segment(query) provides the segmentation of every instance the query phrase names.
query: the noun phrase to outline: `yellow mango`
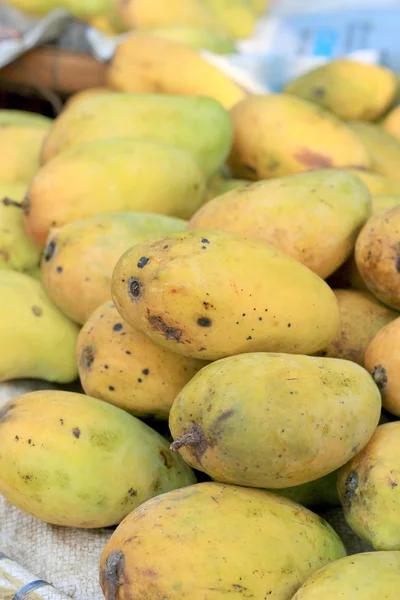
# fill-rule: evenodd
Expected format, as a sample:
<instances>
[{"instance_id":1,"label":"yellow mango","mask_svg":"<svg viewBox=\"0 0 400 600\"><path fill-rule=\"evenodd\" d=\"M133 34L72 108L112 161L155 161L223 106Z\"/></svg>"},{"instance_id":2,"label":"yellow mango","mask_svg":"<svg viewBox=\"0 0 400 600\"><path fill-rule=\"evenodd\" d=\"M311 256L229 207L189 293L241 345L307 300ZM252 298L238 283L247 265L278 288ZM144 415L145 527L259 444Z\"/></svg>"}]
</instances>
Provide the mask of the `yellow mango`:
<instances>
[{"instance_id":1,"label":"yellow mango","mask_svg":"<svg viewBox=\"0 0 400 600\"><path fill-rule=\"evenodd\" d=\"M353 251L349 258L342 264L340 268L336 271L326 280L332 289L347 289L363 291L369 291L357 267L354 254Z\"/></svg>"},{"instance_id":2,"label":"yellow mango","mask_svg":"<svg viewBox=\"0 0 400 600\"><path fill-rule=\"evenodd\" d=\"M86 142L104 140L108 138L131 138L169 144L186 151L193 156L207 177L211 177L225 162L232 143L232 125L229 115L218 102L213 99L204 97L186 97L151 94L131 94L110 92L93 96L70 107L58 117L43 145L41 157L43 164L63 151Z\"/></svg>"},{"instance_id":3,"label":"yellow mango","mask_svg":"<svg viewBox=\"0 0 400 600\"><path fill-rule=\"evenodd\" d=\"M9 182L28 181L33 177L39 168L39 164L41 148L48 131L48 127L38 126L37 124L31 125L9 125L0 126L0 149L2 156L0 163L0 180Z\"/></svg>"},{"instance_id":4,"label":"yellow mango","mask_svg":"<svg viewBox=\"0 0 400 600\"><path fill-rule=\"evenodd\" d=\"M64 110L77 103L92 97L92 96L100 94L109 93L113 91L105 86L103 87L99 87L87 88L79 92L75 93L69 97L64 106Z\"/></svg>"},{"instance_id":5,"label":"yellow mango","mask_svg":"<svg viewBox=\"0 0 400 600\"><path fill-rule=\"evenodd\" d=\"M0 182L0 269L11 269L26 272L35 267L39 264L41 249L28 236L24 227L23 212L19 204L23 199L28 186L26 183L18 182Z\"/></svg>"},{"instance_id":6,"label":"yellow mango","mask_svg":"<svg viewBox=\"0 0 400 600\"><path fill-rule=\"evenodd\" d=\"M400 417L400 317L385 325L379 330L368 346L365 355L365 367L371 374L374 380L380 389L382 396L382 402L385 409L396 416Z\"/></svg>"},{"instance_id":7,"label":"yellow mango","mask_svg":"<svg viewBox=\"0 0 400 600\"><path fill-rule=\"evenodd\" d=\"M159 215L139 213L110 213L76 221L59 229L52 230L48 238L41 263L42 280L47 291L60 309L73 320L82 324L88 319L92 312L104 302L111 299L110 282L115 265L122 254L136 244L153 237L186 230L187 222L180 219Z\"/></svg>"},{"instance_id":8,"label":"yellow mango","mask_svg":"<svg viewBox=\"0 0 400 600\"><path fill-rule=\"evenodd\" d=\"M349 170L359 177L367 186L372 196L385 194L396 195L400 195L400 182L395 179L384 176L379 174L364 170L352 169Z\"/></svg>"},{"instance_id":9,"label":"yellow mango","mask_svg":"<svg viewBox=\"0 0 400 600\"><path fill-rule=\"evenodd\" d=\"M347 121L374 121L384 114L392 103L397 93L397 77L391 70L379 65L369 64L347 59L336 59L316 68L293 80L286 86L285 92L312 102L331 111L340 118Z\"/></svg>"},{"instance_id":10,"label":"yellow mango","mask_svg":"<svg viewBox=\"0 0 400 600\"><path fill-rule=\"evenodd\" d=\"M307 101L288 94L271 94L247 97L231 109L234 131L234 141L229 163L235 177L257 180L273 178L315 169L360 167L369 169L371 160L365 148L350 128L331 113Z\"/></svg>"},{"instance_id":11,"label":"yellow mango","mask_svg":"<svg viewBox=\"0 0 400 600\"><path fill-rule=\"evenodd\" d=\"M167 440L141 421L112 405L82 394L62 391L41 390L13 398L0 409L0 493L18 508L35 517L55 525L85 528L98 528L117 524L136 507L155 495L192 484L196 481L193 473L183 460L169 450Z\"/></svg>"},{"instance_id":12,"label":"yellow mango","mask_svg":"<svg viewBox=\"0 0 400 600\"><path fill-rule=\"evenodd\" d=\"M185 96L194 96L199 95L211 97L221 103L228 110L245 97L247 93L228 76L218 68L208 62L200 53L184 44L171 40L164 39L149 33L135 33L121 41L117 47L108 69L107 80L108 86L118 91L134 93L152 93L171 94Z\"/></svg>"},{"instance_id":13,"label":"yellow mango","mask_svg":"<svg viewBox=\"0 0 400 600\"><path fill-rule=\"evenodd\" d=\"M326 349L319 353L320 355L335 358L339 358L352 361L364 367L364 356L368 346L375 336L384 326L400 317L399 313L382 304L370 292L339 289L333 291L338 301L341 317L340 330L337 336Z\"/></svg>"},{"instance_id":14,"label":"yellow mango","mask_svg":"<svg viewBox=\"0 0 400 600\"><path fill-rule=\"evenodd\" d=\"M189 228L214 229L229 231L267 242L281 250L306 266L322 278L328 277L346 260L353 250L358 232L371 214L371 202L368 187L352 174L343 170L330 169L309 172L255 183L245 189L237 189L209 201L195 213L189 222Z\"/></svg>"},{"instance_id":15,"label":"yellow mango","mask_svg":"<svg viewBox=\"0 0 400 600\"><path fill-rule=\"evenodd\" d=\"M189 382L177 396L170 411L169 425L174 441L171 447L179 452L187 463L220 482L263 488L285 488L307 483L330 473L344 464L365 446L377 427L381 412L381 397L377 387L365 369L349 361L334 359L258 352L229 357L205 367ZM237 440L247 440L243 444Z\"/></svg>"},{"instance_id":16,"label":"yellow mango","mask_svg":"<svg viewBox=\"0 0 400 600\"><path fill-rule=\"evenodd\" d=\"M400 421L380 425L365 448L339 470L338 479L338 489L346 521L358 536L378 550L392 551L400 549Z\"/></svg>"},{"instance_id":17,"label":"yellow mango","mask_svg":"<svg viewBox=\"0 0 400 600\"><path fill-rule=\"evenodd\" d=\"M10 0L10 4L23 11L38 16L43 16L50 12L56 8L62 8L67 10L78 19L85 20L89 19L99 14L112 10L114 0L85 0L83 3L78 0L47 0Z\"/></svg>"},{"instance_id":18,"label":"yellow mango","mask_svg":"<svg viewBox=\"0 0 400 600\"><path fill-rule=\"evenodd\" d=\"M395 106L392 110L385 118L382 123L382 127L391 135L400 141L400 106Z\"/></svg>"},{"instance_id":19,"label":"yellow mango","mask_svg":"<svg viewBox=\"0 0 400 600\"><path fill-rule=\"evenodd\" d=\"M0 311L2 315L0 322L0 339L2 340L0 356L0 381L25 378L43 379L51 382L66 383L74 381L78 375L75 351L79 328L62 314L49 298L40 282L25 274L10 270L0 269Z\"/></svg>"},{"instance_id":20,"label":"yellow mango","mask_svg":"<svg viewBox=\"0 0 400 600\"><path fill-rule=\"evenodd\" d=\"M35 127L44 129L48 129L51 127L53 120L40 114L25 111L8 109L0 109L0 127L2 128L8 126Z\"/></svg>"},{"instance_id":21,"label":"yellow mango","mask_svg":"<svg viewBox=\"0 0 400 600\"><path fill-rule=\"evenodd\" d=\"M215 198L232 190L239 189L250 186L252 182L248 180L238 179L226 178L220 175L215 175L209 182L207 188L206 197L206 201L209 201Z\"/></svg>"},{"instance_id":22,"label":"yellow mango","mask_svg":"<svg viewBox=\"0 0 400 600\"><path fill-rule=\"evenodd\" d=\"M379 598L387 600L398 600L400 585L400 552L365 552L339 559L320 569L303 584L291 600L343 600L372 600Z\"/></svg>"},{"instance_id":23,"label":"yellow mango","mask_svg":"<svg viewBox=\"0 0 400 600\"><path fill-rule=\"evenodd\" d=\"M105 548L101 557L100 582L106 600L122 600L130 598L168 598L175 600L218 600L225 597L284 600L291 600L293 594L307 577L326 564L345 556L346 552L342 543L328 523L307 509L288 500L262 490L250 489L210 482L202 483L153 498L131 513L115 531Z\"/></svg>"},{"instance_id":24,"label":"yellow mango","mask_svg":"<svg viewBox=\"0 0 400 600\"><path fill-rule=\"evenodd\" d=\"M336 298L326 283L307 268L282 252L266 243L227 232L195 229L184 233L172 234L134 246L121 257L115 268L112 281L112 295L119 313L131 325L146 334L155 342L179 354L190 357L211 360L246 352L271 351L301 354L317 352L335 337L339 324L339 312Z\"/></svg>"},{"instance_id":25,"label":"yellow mango","mask_svg":"<svg viewBox=\"0 0 400 600\"><path fill-rule=\"evenodd\" d=\"M372 214L374 215L378 213L383 212L392 208L400 204L400 194L398 195L380 195L372 196L371 201L372 199Z\"/></svg>"},{"instance_id":26,"label":"yellow mango","mask_svg":"<svg viewBox=\"0 0 400 600\"><path fill-rule=\"evenodd\" d=\"M149 416L161 419L167 419L174 399L188 381L208 363L202 361L183 357L171 352L152 342L147 336L131 327L121 317L111 301L100 306L90 317L81 330L77 346L77 359L81 383L85 393L115 405L136 416L142 417Z\"/></svg>"},{"instance_id":27,"label":"yellow mango","mask_svg":"<svg viewBox=\"0 0 400 600\"><path fill-rule=\"evenodd\" d=\"M204 200L206 184L202 171L189 153L169 145L143 140L116 139L96 141L72 148L42 167L31 182L24 205L26 215L25 220L26 229L33 240L43 246L51 228L60 227L78 220L93 216L119 212L144 212L188 218L198 209Z\"/></svg>"},{"instance_id":28,"label":"yellow mango","mask_svg":"<svg viewBox=\"0 0 400 600\"><path fill-rule=\"evenodd\" d=\"M358 269L368 288L380 301L396 310L400 310L400 251L399 240L400 218L400 205L388 210L377 214L371 217L364 226L357 239L355 251L355 256Z\"/></svg>"},{"instance_id":29,"label":"yellow mango","mask_svg":"<svg viewBox=\"0 0 400 600\"><path fill-rule=\"evenodd\" d=\"M222 24L227 33L234 38L246 38L251 36L255 27L257 20L257 16L249 5L248 0L202 0L203 4L213 13Z\"/></svg>"},{"instance_id":30,"label":"yellow mango","mask_svg":"<svg viewBox=\"0 0 400 600\"><path fill-rule=\"evenodd\" d=\"M175 25L169 27L152 29L149 31L153 35L165 39L185 44L190 47L197 50L204 49L219 54L231 54L237 52L237 48L233 40L226 35L219 34L204 28L188 27Z\"/></svg>"},{"instance_id":31,"label":"yellow mango","mask_svg":"<svg viewBox=\"0 0 400 600\"><path fill-rule=\"evenodd\" d=\"M398 167L400 160L400 141L384 131L378 124L355 122L348 125L357 136L359 140L365 147L372 159L371 169L376 172L396 180L400 180L400 172Z\"/></svg>"}]
</instances>

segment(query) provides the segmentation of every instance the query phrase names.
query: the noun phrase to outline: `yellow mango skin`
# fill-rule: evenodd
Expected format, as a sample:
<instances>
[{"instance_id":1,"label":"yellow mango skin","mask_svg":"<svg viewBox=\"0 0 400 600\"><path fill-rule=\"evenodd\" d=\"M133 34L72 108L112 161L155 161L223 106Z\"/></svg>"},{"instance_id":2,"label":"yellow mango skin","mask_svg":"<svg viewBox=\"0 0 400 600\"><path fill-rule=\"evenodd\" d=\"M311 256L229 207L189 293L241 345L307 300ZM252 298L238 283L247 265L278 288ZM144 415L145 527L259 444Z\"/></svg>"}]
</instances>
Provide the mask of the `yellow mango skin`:
<instances>
[{"instance_id":1,"label":"yellow mango skin","mask_svg":"<svg viewBox=\"0 0 400 600\"><path fill-rule=\"evenodd\" d=\"M138 417L152 416L159 419L167 419L174 399L188 381L208 363L202 361L183 357L168 351L152 342L147 336L129 326L121 317L111 301L99 307L91 316L80 331L77 346L77 359L81 383L85 393L115 405Z\"/></svg>"},{"instance_id":2,"label":"yellow mango skin","mask_svg":"<svg viewBox=\"0 0 400 600\"><path fill-rule=\"evenodd\" d=\"M400 195L400 182L395 179L378 174L373 172L354 169L349 170L359 177L367 186L372 196L379 195Z\"/></svg>"},{"instance_id":3,"label":"yellow mango skin","mask_svg":"<svg viewBox=\"0 0 400 600\"><path fill-rule=\"evenodd\" d=\"M27 275L11 270L0 269L0 305L2 317L0 324L0 338L2 342L2 350L0 354L0 381L24 378L44 379L51 382L66 383L74 381L78 374L75 353L78 331L78 327L62 314L48 296L40 282Z\"/></svg>"},{"instance_id":4,"label":"yellow mango skin","mask_svg":"<svg viewBox=\"0 0 400 600\"><path fill-rule=\"evenodd\" d=\"M366 351L365 358L365 367L371 374L381 391L382 397L382 402L385 409L396 416L400 417L400 318L399 317L382 328L371 341Z\"/></svg>"},{"instance_id":5,"label":"yellow mango skin","mask_svg":"<svg viewBox=\"0 0 400 600\"><path fill-rule=\"evenodd\" d=\"M113 91L106 87L94 87L92 88L88 88L76 93L69 97L64 106L64 110L77 103L92 97L95 95L109 93Z\"/></svg>"},{"instance_id":6,"label":"yellow mango skin","mask_svg":"<svg viewBox=\"0 0 400 600\"><path fill-rule=\"evenodd\" d=\"M257 16L251 9L247 0L202 0L204 5L209 8L212 13L216 15L217 19L221 22L228 34L234 38L246 38L251 36L255 27L257 20Z\"/></svg>"},{"instance_id":7,"label":"yellow mango skin","mask_svg":"<svg viewBox=\"0 0 400 600\"><path fill-rule=\"evenodd\" d=\"M0 409L0 493L18 508L35 517L55 525L88 528L98 528L117 524L136 507L154 495L192 484L196 481L192 470L169 450L167 440L135 417L107 403L78 393L40 390L14 398Z\"/></svg>"},{"instance_id":8,"label":"yellow mango skin","mask_svg":"<svg viewBox=\"0 0 400 600\"><path fill-rule=\"evenodd\" d=\"M185 44L190 47L197 50L204 49L219 54L229 54L237 52L237 48L234 41L228 36L215 33L207 29L202 28L178 26L170 26L170 27L151 29L151 34L161 38Z\"/></svg>"},{"instance_id":9,"label":"yellow mango skin","mask_svg":"<svg viewBox=\"0 0 400 600\"><path fill-rule=\"evenodd\" d=\"M13 202L22 202L28 186L28 183L18 182L4 182L0 181L0 269L11 269L24 272L36 267L39 263L41 250L28 236L24 227L23 213L20 207L13 205Z\"/></svg>"},{"instance_id":10,"label":"yellow mango skin","mask_svg":"<svg viewBox=\"0 0 400 600\"><path fill-rule=\"evenodd\" d=\"M373 546L376 550L387 551L400 550L400 421L380 425L376 430L368 445L348 463L341 468L338 475L338 490L346 520L353 530L364 540Z\"/></svg>"},{"instance_id":11,"label":"yellow mango skin","mask_svg":"<svg viewBox=\"0 0 400 600\"><path fill-rule=\"evenodd\" d=\"M354 175L345 171L330 169L310 172L255 183L245 189L235 190L218 197L202 206L193 216L189 222L189 228L216 229L237 233L267 242L302 263L322 278L328 277L345 261L352 252L359 230L371 214L371 202L368 188Z\"/></svg>"},{"instance_id":12,"label":"yellow mango skin","mask_svg":"<svg viewBox=\"0 0 400 600\"><path fill-rule=\"evenodd\" d=\"M272 353L250 353L224 359L205 367L189 382L177 396L170 412L169 425L174 441L173 448L178 450L187 463L221 482L263 488L285 488L307 483L330 473L344 464L367 444L379 422L381 410L381 397L377 387L366 370L355 364L344 360ZM238 444L238 440L246 438L246 444Z\"/></svg>"},{"instance_id":13,"label":"yellow mango skin","mask_svg":"<svg viewBox=\"0 0 400 600\"><path fill-rule=\"evenodd\" d=\"M25 225L30 237L43 247L51 228L58 227L92 216L120 212L155 213L187 219L203 204L206 188L206 183L202 172L192 157L180 149L164 144L141 140L118 139L93 142L70 149L41 168L31 182L27 193Z\"/></svg>"},{"instance_id":14,"label":"yellow mango skin","mask_svg":"<svg viewBox=\"0 0 400 600\"><path fill-rule=\"evenodd\" d=\"M147 335L155 342L168 349L188 357L212 360L245 352L268 351L287 352L299 354L315 352L323 347L336 335L339 324L339 313L336 298L326 283L304 266L268 244L226 232L206 230L192 230L187 232L174 234L136 245L121 257L115 268L111 286L113 299L120 314L129 324Z\"/></svg>"},{"instance_id":15,"label":"yellow mango skin","mask_svg":"<svg viewBox=\"0 0 400 600\"><path fill-rule=\"evenodd\" d=\"M364 367L364 356L368 346L378 332L386 325L399 317L399 313L382 304L370 293L366 291L344 290L334 290L339 306L341 318L340 330L335 340L319 354L323 356L348 360L355 362Z\"/></svg>"},{"instance_id":16,"label":"yellow mango skin","mask_svg":"<svg viewBox=\"0 0 400 600\"><path fill-rule=\"evenodd\" d=\"M55 7L59 8L63 8L71 12L77 19L85 20L112 9L112 0L85 0L83 3L76 0L57 0L57 3L52 0L11 0L10 4L25 12L38 16L43 16L52 11Z\"/></svg>"},{"instance_id":17,"label":"yellow mango skin","mask_svg":"<svg viewBox=\"0 0 400 600\"><path fill-rule=\"evenodd\" d=\"M400 552L369 552L349 556L336 561L324 567L311 576L296 593L292 600L337 600L340 596L340 600L376 600L380 598L387 600L398 600L400 585Z\"/></svg>"},{"instance_id":18,"label":"yellow mango skin","mask_svg":"<svg viewBox=\"0 0 400 600\"><path fill-rule=\"evenodd\" d=\"M33 177L39 168L39 161L41 148L44 140L47 134L47 128L35 125L30 126L12 125L0 126L0 148L2 155L2 159L0 165L0 180L9 182L28 181Z\"/></svg>"},{"instance_id":19,"label":"yellow mango skin","mask_svg":"<svg viewBox=\"0 0 400 600\"><path fill-rule=\"evenodd\" d=\"M400 194L398 195L377 195L372 197L372 214L374 215L378 213L383 212L392 208L400 204Z\"/></svg>"},{"instance_id":20,"label":"yellow mango skin","mask_svg":"<svg viewBox=\"0 0 400 600\"><path fill-rule=\"evenodd\" d=\"M332 112L345 121L375 121L388 109L396 96L397 88L397 77L392 71L384 67L345 59L337 59L315 69L290 82L285 88L285 92L312 102Z\"/></svg>"},{"instance_id":21,"label":"yellow mango skin","mask_svg":"<svg viewBox=\"0 0 400 600\"><path fill-rule=\"evenodd\" d=\"M58 154L72 147L91 141L97 141L109 138L131 138L169 144L186 151L193 156L207 177L211 177L224 163L229 153L232 141L232 126L229 114L218 102L211 98L201 97L173 96L161 94L133 94L110 92L93 96L70 107L58 117L43 145L41 156L42 163L45 163Z\"/></svg>"},{"instance_id":22,"label":"yellow mango skin","mask_svg":"<svg viewBox=\"0 0 400 600\"><path fill-rule=\"evenodd\" d=\"M293 594L308 576L324 565L345 556L346 552L338 536L325 521L310 511L290 501L262 490L249 489L212 482L198 484L154 498L131 513L116 530L103 551L100 568L100 582L106 600L125 600L129 598L168 598L175 600L219 600L225 596L234 599L271 597L277 600L291 600Z\"/></svg>"},{"instance_id":23,"label":"yellow mango skin","mask_svg":"<svg viewBox=\"0 0 400 600\"><path fill-rule=\"evenodd\" d=\"M366 223L358 236L355 249L355 256L358 269L368 288L380 301L396 310L400 310L400 254L399 239L400 217L400 205L373 216Z\"/></svg>"},{"instance_id":24,"label":"yellow mango skin","mask_svg":"<svg viewBox=\"0 0 400 600\"><path fill-rule=\"evenodd\" d=\"M41 263L42 279L48 293L63 313L82 325L97 307L106 301L111 299L110 284L114 268L121 255L136 244L153 237L186 230L187 221L161 215L138 213L109 213L74 222L60 229L52 230L46 245Z\"/></svg>"},{"instance_id":25,"label":"yellow mango skin","mask_svg":"<svg viewBox=\"0 0 400 600\"><path fill-rule=\"evenodd\" d=\"M372 158L372 162L371 169L376 172L396 180L400 180L400 172L398 167L400 160L400 141L396 139L385 131L378 125L370 123L353 122L349 124L352 130L358 137L361 143L363 143L366 149Z\"/></svg>"},{"instance_id":26,"label":"yellow mango skin","mask_svg":"<svg viewBox=\"0 0 400 600\"><path fill-rule=\"evenodd\" d=\"M40 114L24 111L8 109L0 109L0 127L9 126L34 127L43 128L48 130L51 126L54 120Z\"/></svg>"},{"instance_id":27,"label":"yellow mango skin","mask_svg":"<svg viewBox=\"0 0 400 600\"><path fill-rule=\"evenodd\" d=\"M250 96L233 107L231 111L234 130L234 141L229 163L234 177L256 180L274 178L316 169L361 167L369 169L371 160L365 148L350 129L334 115L309 102L288 94L271 94L267 95Z\"/></svg>"},{"instance_id":28,"label":"yellow mango skin","mask_svg":"<svg viewBox=\"0 0 400 600\"><path fill-rule=\"evenodd\" d=\"M382 127L391 135L400 141L400 106L395 106L392 110L385 118L382 123Z\"/></svg>"},{"instance_id":29,"label":"yellow mango skin","mask_svg":"<svg viewBox=\"0 0 400 600\"><path fill-rule=\"evenodd\" d=\"M208 62L196 51L179 42L161 38L150 33L135 34L121 41L117 47L107 73L107 85L118 91L133 93L155 93L174 94L184 96L192 96L201 95L213 98L228 110L246 96L246 92L218 68ZM181 76L185 71L185 77Z\"/></svg>"}]
</instances>

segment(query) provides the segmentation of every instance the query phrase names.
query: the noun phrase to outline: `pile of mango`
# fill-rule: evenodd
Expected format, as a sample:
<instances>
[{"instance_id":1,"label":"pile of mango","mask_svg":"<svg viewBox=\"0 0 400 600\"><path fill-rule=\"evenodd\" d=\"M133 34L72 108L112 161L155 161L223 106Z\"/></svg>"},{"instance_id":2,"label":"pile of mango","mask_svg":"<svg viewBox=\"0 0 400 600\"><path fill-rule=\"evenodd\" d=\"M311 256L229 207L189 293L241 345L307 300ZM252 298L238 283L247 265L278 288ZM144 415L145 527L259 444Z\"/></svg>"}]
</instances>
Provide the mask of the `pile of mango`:
<instances>
[{"instance_id":1,"label":"pile of mango","mask_svg":"<svg viewBox=\"0 0 400 600\"><path fill-rule=\"evenodd\" d=\"M295 80L280 94L248 95L233 82L213 79L201 55L174 41L180 57L189 52L199 64L183 78L176 52L152 35L126 37L109 66L110 90L91 90L70 99L55 121L34 114L0 111L1 182L0 225L0 382L31 378L52 382L55 389L21 394L0 407L0 493L18 508L43 521L63 527L116 528L100 560L100 581L106 600L209 600L249 598L260 600L399 599L400 577L400 124L397 75L382 67L338 59ZM342 540L320 513L328 507L340 507L351 530L376 551L347 556ZM73 393L59 387L79 380L82 389Z\"/></svg>"}]
</instances>

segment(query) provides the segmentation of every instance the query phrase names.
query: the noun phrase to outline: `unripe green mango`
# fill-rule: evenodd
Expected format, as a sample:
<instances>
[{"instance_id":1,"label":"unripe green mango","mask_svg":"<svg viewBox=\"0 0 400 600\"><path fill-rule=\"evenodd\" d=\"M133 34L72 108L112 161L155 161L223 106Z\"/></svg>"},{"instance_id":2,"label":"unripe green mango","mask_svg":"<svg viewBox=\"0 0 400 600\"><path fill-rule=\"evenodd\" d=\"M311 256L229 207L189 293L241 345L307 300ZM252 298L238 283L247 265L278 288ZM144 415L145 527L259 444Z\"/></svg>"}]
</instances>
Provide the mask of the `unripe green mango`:
<instances>
[{"instance_id":1,"label":"unripe green mango","mask_svg":"<svg viewBox=\"0 0 400 600\"><path fill-rule=\"evenodd\" d=\"M340 501L337 489L337 470L326 475L313 481L312 481L292 487L279 489L273 489L272 491L295 502L304 506L313 508L330 507L336 507L340 506Z\"/></svg>"},{"instance_id":2,"label":"unripe green mango","mask_svg":"<svg viewBox=\"0 0 400 600\"><path fill-rule=\"evenodd\" d=\"M56 525L89 528L109 526L117 524L136 507L153 496L194 483L194 474L181 458L171 452L165 439L144 423L115 406L85 395L71 392L41 390L13 398L0 409L0 493L18 508L35 517Z\"/></svg>"}]
</instances>

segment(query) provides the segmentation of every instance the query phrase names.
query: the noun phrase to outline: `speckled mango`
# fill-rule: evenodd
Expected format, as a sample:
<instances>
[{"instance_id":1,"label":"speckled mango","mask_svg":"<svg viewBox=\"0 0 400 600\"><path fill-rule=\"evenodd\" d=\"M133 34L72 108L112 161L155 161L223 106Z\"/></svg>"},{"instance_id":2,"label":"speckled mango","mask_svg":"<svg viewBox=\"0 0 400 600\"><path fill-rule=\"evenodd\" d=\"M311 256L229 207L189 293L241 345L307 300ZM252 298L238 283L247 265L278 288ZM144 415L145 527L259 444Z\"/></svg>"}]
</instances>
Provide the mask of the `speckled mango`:
<instances>
[{"instance_id":1,"label":"speckled mango","mask_svg":"<svg viewBox=\"0 0 400 600\"><path fill-rule=\"evenodd\" d=\"M372 215L391 209L400 204L400 194L398 195L380 195L372 196L371 200L372 200Z\"/></svg>"},{"instance_id":2,"label":"speckled mango","mask_svg":"<svg viewBox=\"0 0 400 600\"><path fill-rule=\"evenodd\" d=\"M44 140L51 125L43 124L39 122L25 125L13 124L0 125L0 149L2 157L0 164L0 180L11 182L22 182L29 181L35 174L39 168L40 151Z\"/></svg>"},{"instance_id":3,"label":"speckled mango","mask_svg":"<svg viewBox=\"0 0 400 600\"><path fill-rule=\"evenodd\" d=\"M286 488L269 490L279 495L307 507L317 509L335 507L340 506L340 502L337 490L337 470L315 480L297 486Z\"/></svg>"},{"instance_id":4,"label":"speckled mango","mask_svg":"<svg viewBox=\"0 0 400 600\"><path fill-rule=\"evenodd\" d=\"M368 346L375 336L384 326L398 318L400 314L381 303L377 298L367 291L345 290L333 290L338 301L341 317L340 330L335 340L319 354L324 356L349 360L364 366L364 356Z\"/></svg>"},{"instance_id":5,"label":"speckled mango","mask_svg":"<svg viewBox=\"0 0 400 600\"><path fill-rule=\"evenodd\" d=\"M397 78L394 72L380 65L369 64L347 59L336 59L314 69L292 81L285 87L285 92L312 102L332 112L345 121L374 121L384 114L395 98L397 90Z\"/></svg>"},{"instance_id":6,"label":"speckled mango","mask_svg":"<svg viewBox=\"0 0 400 600\"><path fill-rule=\"evenodd\" d=\"M192 155L207 177L212 177L225 162L232 144L232 123L228 112L214 99L200 96L171 96L163 94L134 94L110 92L93 96L71 106L56 119L53 126L42 147L41 158L43 164L63 151L86 142L103 140L109 138L132 138L164 143L175 146Z\"/></svg>"},{"instance_id":7,"label":"speckled mango","mask_svg":"<svg viewBox=\"0 0 400 600\"><path fill-rule=\"evenodd\" d=\"M385 118L382 123L382 127L391 135L400 141L400 106L395 106L389 113Z\"/></svg>"},{"instance_id":8,"label":"speckled mango","mask_svg":"<svg viewBox=\"0 0 400 600\"><path fill-rule=\"evenodd\" d=\"M357 239L355 250L355 256L357 267L369 290L381 301L396 310L400 310L400 240L399 236L400 220L400 205L388 210L371 217L364 226Z\"/></svg>"},{"instance_id":9,"label":"speckled mango","mask_svg":"<svg viewBox=\"0 0 400 600\"><path fill-rule=\"evenodd\" d=\"M211 482L202 483L153 498L131 513L114 532L101 557L100 582L106 600L144 599L207 600L254 598L273 598L277 600L291 600L293 594L310 575L323 566L346 555L343 544L328 523L307 509L288 500L262 490L250 489Z\"/></svg>"},{"instance_id":10,"label":"speckled mango","mask_svg":"<svg viewBox=\"0 0 400 600\"><path fill-rule=\"evenodd\" d=\"M70 149L41 168L30 184L25 205L25 222L27 231L32 238L43 246L51 228L57 227L95 215L120 212L136 212L155 213L188 219L200 206L204 199L206 186L204 176L193 158L184 151L169 145L140 140L117 139L94 142Z\"/></svg>"},{"instance_id":11,"label":"speckled mango","mask_svg":"<svg viewBox=\"0 0 400 600\"><path fill-rule=\"evenodd\" d=\"M292 600L342 600L374 600L378 598L388 600L398 600L400 585L400 552L364 552L337 560L320 569L307 580L296 593Z\"/></svg>"},{"instance_id":12,"label":"speckled mango","mask_svg":"<svg viewBox=\"0 0 400 600\"><path fill-rule=\"evenodd\" d=\"M328 277L346 260L352 251L359 231L371 214L371 200L367 186L351 173L343 170L328 169L298 174L255 183L245 189L234 190L208 202L195 213L189 223L189 228L214 229L229 231L265 241L281 250L306 266L322 278Z\"/></svg>"},{"instance_id":13,"label":"speckled mango","mask_svg":"<svg viewBox=\"0 0 400 600\"><path fill-rule=\"evenodd\" d=\"M381 398L378 388L366 370L349 361L325 358L260 352L233 356L204 367L178 394L171 409L169 423L174 442L172 448L180 452L187 463L218 481L240 485L264 488L285 488L307 483L330 473L344 464L367 444L378 424L381 411Z\"/></svg>"},{"instance_id":14,"label":"speckled mango","mask_svg":"<svg viewBox=\"0 0 400 600\"><path fill-rule=\"evenodd\" d=\"M377 124L369 123L356 122L348 124L349 126L364 146L371 157L372 161L371 168L373 171L396 180L400 180L400 172L398 167L400 160L400 141L393 137Z\"/></svg>"},{"instance_id":15,"label":"speckled mango","mask_svg":"<svg viewBox=\"0 0 400 600\"><path fill-rule=\"evenodd\" d=\"M154 496L195 482L194 474L186 464L169 450L167 440L141 421L115 406L85 395L70 392L41 390L13 398L0 409L0 493L18 508L35 517L56 525L89 528L105 527L117 524L137 506Z\"/></svg>"},{"instance_id":16,"label":"speckled mango","mask_svg":"<svg viewBox=\"0 0 400 600\"><path fill-rule=\"evenodd\" d=\"M112 280L112 295L118 311L129 324L146 334L155 342L173 351L188 357L212 360L244 352L269 351L296 353L312 353L322 348L336 336L339 324L339 312L336 298L327 284L310 270L282 252L266 243L226 232L196 229L163 237L136 245L125 253L117 263Z\"/></svg>"},{"instance_id":17,"label":"speckled mango","mask_svg":"<svg viewBox=\"0 0 400 600\"><path fill-rule=\"evenodd\" d=\"M75 353L78 331L78 327L73 323L54 305L40 282L25 274L7 269L0 269L0 337L2 341L0 355L0 381L25 378L43 379L51 382L66 383L74 381L78 374Z\"/></svg>"},{"instance_id":18,"label":"speckled mango","mask_svg":"<svg viewBox=\"0 0 400 600\"><path fill-rule=\"evenodd\" d=\"M231 108L234 131L234 140L229 162L234 177L256 180L273 178L316 169L361 167L367 169L371 166L371 160L368 153L351 129L334 115L309 102L288 94L252 95Z\"/></svg>"},{"instance_id":19,"label":"speckled mango","mask_svg":"<svg viewBox=\"0 0 400 600\"><path fill-rule=\"evenodd\" d=\"M385 194L396 195L400 195L400 181L368 170L351 169L349 170L359 177L367 186L372 196Z\"/></svg>"},{"instance_id":20,"label":"speckled mango","mask_svg":"<svg viewBox=\"0 0 400 600\"><path fill-rule=\"evenodd\" d=\"M377 550L400 550L400 421L379 425L366 447L356 456L340 469L338 476L338 489L346 521L357 534L361 538L370 544Z\"/></svg>"},{"instance_id":21,"label":"speckled mango","mask_svg":"<svg viewBox=\"0 0 400 600\"><path fill-rule=\"evenodd\" d=\"M386 325L379 330L368 346L365 355L365 366L372 376L381 391L382 397L382 402L385 409L400 418L400 317Z\"/></svg>"},{"instance_id":22,"label":"speckled mango","mask_svg":"<svg viewBox=\"0 0 400 600\"><path fill-rule=\"evenodd\" d=\"M188 381L208 363L202 361L183 357L169 351L154 343L145 335L129 326L121 317L112 302L108 302L98 308L91 316L80 331L77 346L77 360L81 384L86 394L113 404L136 416L143 417L154 417L158 419L167 419L174 399Z\"/></svg>"}]
</instances>

